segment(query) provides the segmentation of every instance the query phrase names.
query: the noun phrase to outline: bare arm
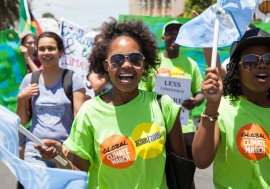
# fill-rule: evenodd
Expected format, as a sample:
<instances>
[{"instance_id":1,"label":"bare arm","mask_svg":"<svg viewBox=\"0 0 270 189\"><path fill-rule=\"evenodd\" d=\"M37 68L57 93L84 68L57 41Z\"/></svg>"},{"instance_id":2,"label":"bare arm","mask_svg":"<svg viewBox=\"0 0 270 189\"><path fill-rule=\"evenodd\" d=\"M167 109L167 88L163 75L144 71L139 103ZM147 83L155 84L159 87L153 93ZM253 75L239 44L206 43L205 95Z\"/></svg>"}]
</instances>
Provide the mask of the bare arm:
<instances>
[{"instance_id":1,"label":"bare arm","mask_svg":"<svg viewBox=\"0 0 270 189\"><path fill-rule=\"evenodd\" d=\"M29 67L31 71L31 72L38 71L39 69L33 61L31 57L32 56L29 56L27 48L23 46L20 46L20 50L23 55L24 55L24 60L25 58L26 63Z\"/></svg>"},{"instance_id":2,"label":"bare arm","mask_svg":"<svg viewBox=\"0 0 270 189\"><path fill-rule=\"evenodd\" d=\"M204 169L210 166L214 159L217 151L220 138L220 131L217 122L212 122L205 118L201 118L200 125L195 135L192 146L192 151L194 162L197 167L201 169ZM215 114L210 114L208 109L206 109L205 112L210 115L217 115Z\"/></svg>"},{"instance_id":3,"label":"bare arm","mask_svg":"<svg viewBox=\"0 0 270 189\"><path fill-rule=\"evenodd\" d=\"M204 99L204 94L202 93L197 93L194 98L195 98L195 106L199 106L203 103Z\"/></svg>"},{"instance_id":4,"label":"bare arm","mask_svg":"<svg viewBox=\"0 0 270 189\"><path fill-rule=\"evenodd\" d=\"M73 95L73 104L74 114L74 118L77 114L77 113L84 102L85 100L85 89L83 88L81 89L80 89L74 92Z\"/></svg>"},{"instance_id":5,"label":"bare arm","mask_svg":"<svg viewBox=\"0 0 270 189\"><path fill-rule=\"evenodd\" d=\"M90 73L89 78L89 80L93 89L94 89L95 93L98 93L106 86L107 82L105 78L100 79L97 74L93 73Z\"/></svg>"},{"instance_id":6,"label":"bare arm","mask_svg":"<svg viewBox=\"0 0 270 189\"><path fill-rule=\"evenodd\" d=\"M31 105L29 101L33 96L37 96L38 94L38 85L36 84L30 84L18 94L17 99L18 101L16 110L16 114L20 117L22 126L23 125L26 125L31 119L29 110L31 109Z\"/></svg>"},{"instance_id":7,"label":"bare arm","mask_svg":"<svg viewBox=\"0 0 270 189\"><path fill-rule=\"evenodd\" d=\"M188 110L192 110L193 109L197 106L200 106L204 100L204 95L201 93L197 93L195 96L190 98L190 99L183 101L183 103L181 105Z\"/></svg>"},{"instance_id":8,"label":"bare arm","mask_svg":"<svg viewBox=\"0 0 270 189\"><path fill-rule=\"evenodd\" d=\"M176 119L172 129L168 135L168 140L170 143L171 151L175 154L181 157L187 158L186 157L186 153L185 149L183 136L181 126L179 115L178 115Z\"/></svg>"},{"instance_id":9,"label":"bare arm","mask_svg":"<svg viewBox=\"0 0 270 189\"><path fill-rule=\"evenodd\" d=\"M78 170L88 172L88 170L90 166L90 162L74 154L73 155L73 163L70 162L63 152L63 145L59 142L55 140L45 139L43 140L42 140L45 145L49 147L50 148L45 149L44 147L36 145L35 147L40 153L43 159L47 159L48 160L52 159L57 155L59 155L69 163L65 166L55 160L55 162L58 168L67 169Z\"/></svg>"},{"instance_id":10,"label":"bare arm","mask_svg":"<svg viewBox=\"0 0 270 189\"><path fill-rule=\"evenodd\" d=\"M213 161L215 157L218 148L220 137L220 131L218 125L216 121L211 121L207 118L201 118L200 126L199 126L198 130L195 135L192 146L192 151L194 162L198 168L203 169L208 167ZM217 68L207 68L207 73L205 78L202 84L202 91L204 91L205 96L207 100L205 111L206 115L212 116L217 115L220 101L221 100L222 92L223 88L221 79L218 74ZM211 90L214 91L214 94L207 93Z\"/></svg>"}]
</instances>

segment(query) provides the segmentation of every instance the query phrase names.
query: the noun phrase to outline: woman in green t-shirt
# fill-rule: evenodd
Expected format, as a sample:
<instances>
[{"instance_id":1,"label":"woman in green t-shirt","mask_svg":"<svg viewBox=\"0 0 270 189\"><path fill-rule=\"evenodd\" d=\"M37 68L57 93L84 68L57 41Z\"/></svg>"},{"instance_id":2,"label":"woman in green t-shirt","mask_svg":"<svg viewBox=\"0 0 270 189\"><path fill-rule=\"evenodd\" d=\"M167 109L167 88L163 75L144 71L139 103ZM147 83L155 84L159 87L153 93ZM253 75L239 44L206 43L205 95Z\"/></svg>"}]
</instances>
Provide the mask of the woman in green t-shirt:
<instances>
[{"instance_id":1,"label":"woman in green t-shirt","mask_svg":"<svg viewBox=\"0 0 270 189\"><path fill-rule=\"evenodd\" d=\"M269 134L270 130L269 118L270 110L270 34L258 28L247 31L240 41L237 41L232 44L230 61L226 68L228 72L224 79L222 84L221 78L216 68L207 68L206 75L201 87L207 100L205 111L202 113L200 126L195 136L192 146L194 161L198 168L207 168L214 160L213 180L216 188L270 188L269 174L270 166L269 162L270 140Z\"/></svg>"},{"instance_id":2,"label":"woman in green t-shirt","mask_svg":"<svg viewBox=\"0 0 270 189\"><path fill-rule=\"evenodd\" d=\"M78 170L88 172L88 188L145 188L149 189L160 188L167 188L165 175L164 171L166 156L164 145L167 137L171 147L171 151L182 157L186 157L183 141L179 112L181 107L175 104L168 96L164 95L161 100L162 108L162 112L157 101L156 93L138 90L138 84L141 80L147 80L153 69L155 69L159 66L160 62L158 55L158 48L155 37L141 20L126 20L118 24L112 17L110 22L105 22L100 32L104 37L102 41L93 46L91 54L89 58L90 63L90 70L96 74L101 78L106 78L112 83L113 89L94 98L85 102L75 118L69 138L65 141L64 145L74 153L74 157L73 161L64 166L56 162L59 168ZM44 159L51 159L58 154L67 160L62 151L62 144L56 141L48 140L44 140L45 145L51 147L44 150L41 146L36 146Z\"/></svg>"}]
</instances>

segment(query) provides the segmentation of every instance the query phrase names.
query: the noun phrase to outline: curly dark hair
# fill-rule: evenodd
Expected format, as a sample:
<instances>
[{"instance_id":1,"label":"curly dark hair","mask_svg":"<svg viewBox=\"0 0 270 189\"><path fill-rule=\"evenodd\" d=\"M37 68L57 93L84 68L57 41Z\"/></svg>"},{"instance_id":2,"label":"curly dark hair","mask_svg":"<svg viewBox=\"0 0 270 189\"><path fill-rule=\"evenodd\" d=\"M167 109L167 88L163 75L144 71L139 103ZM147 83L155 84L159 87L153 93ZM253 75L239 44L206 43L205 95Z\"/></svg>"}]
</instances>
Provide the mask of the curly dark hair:
<instances>
[{"instance_id":1,"label":"curly dark hair","mask_svg":"<svg viewBox=\"0 0 270 189\"><path fill-rule=\"evenodd\" d=\"M240 61L240 57L241 51L237 53L232 54L234 55L232 56L231 56L229 64L227 64L227 74L224 79L223 81L224 89L224 96L228 95L232 101L233 101L237 100L240 95L242 95L242 92L240 86L240 82L238 74L238 66ZM270 87L268 90L267 96L270 98Z\"/></svg>"},{"instance_id":2,"label":"curly dark hair","mask_svg":"<svg viewBox=\"0 0 270 189\"><path fill-rule=\"evenodd\" d=\"M223 81L224 89L224 93L225 97L227 94L232 100L236 100L237 99L240 94L241 96L240 82L238 78L238 71L237 73L238 67L238 63L240 60L240 53L236 53L236 54L231 57L230 56L230 61L228 65L227 63L227 74L224 79Z\"/></svg>"},{"instance_id":3,"label":"curly dark hair","mask_svg":"<svg viewBox=\"0 0 270 189\"><path fill-rule=\"evenodd\" d=\"M104 68L102 62L107 58L107 54L110 47L111 42L118 37L123 36L130 37L136 41L139 45L141 49L142 54L144 55L146 64L145 65L142 77L143 82L154 72L152 71L157 69L160 64L160 59L158 55L159 51L159 47L158 47L156 38L153 33L149 30L148 26L140 19L129 19L125 18L123 22L117 22L114 18L110 17L110 22L104 22L101 29L101 33L103 40L99 42L93 46L91 54L88 59L90 63L89 70L97 74L101 78L110 78L107 72Z\"/></svg>"}]
</instances>

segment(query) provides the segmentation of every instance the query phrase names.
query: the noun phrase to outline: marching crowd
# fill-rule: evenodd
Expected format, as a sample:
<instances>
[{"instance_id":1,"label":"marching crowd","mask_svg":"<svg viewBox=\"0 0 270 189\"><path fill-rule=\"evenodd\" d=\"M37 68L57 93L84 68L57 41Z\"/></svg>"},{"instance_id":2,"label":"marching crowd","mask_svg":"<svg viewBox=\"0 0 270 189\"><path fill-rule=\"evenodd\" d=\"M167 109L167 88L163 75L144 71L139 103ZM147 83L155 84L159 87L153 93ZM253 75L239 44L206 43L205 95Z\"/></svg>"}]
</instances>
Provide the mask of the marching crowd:
<instances>
[{"instance_id":1,"label":"marching crowd","mask_svg":"<svg viewBox=\"0 0 270 189\"><path fill-rule=\"evenodd\" d=\"M247 31L240 41L235 41L231 47L229 64L224 68L217 59L217 68L210 67L209 57L213 49L204 49L206 63L209 65L203 78L196 62L179 51L179 45L175 43L178 32L182 24L175 20L171 21L164 25L162 36L165 46L165 52L160 52L154 35L143 21L135 18L119 22L112 18L107 22L103 23L100 34L96 38L89 57L90 66L89 80L97 93L94 98L86 100L84 87L81 77L75 73L71 72L70 80L67 79L69 72L59 67L59 61L64 47L61 38L53 32L45 32L38 36L26 31L20 35L21 41L20 51L24 56L29 72L21 82L16 112L21 120L21 124L29 127L29 131L42 140L47 147L37 145L23 135L19 133L20 158L32 164L40 166L84 171L88 173L88 188L168 188L165 170L166 160L166 143L170 144L170 151L180 157L191 160L197 168L204 169L213 163L213 181L216 188L270 188L269 170L270 132L268 117L270 110L270 34L260 28L254 28ZM162 95L159 100L154 90L156 74L191 80L190 98L178 105L167 95ZM201 115L197 131L191 112L196 106L200 106L206 100L205 108ZM182 106L190 111L188 125L182 125L179 118ZM53 159L58 154L69 163L65 166ZM69 94L66 89L66 81L71 86ZM195 188L196 184L191 179L190 188ZM184 175L186 170L180 170ZM39 73L35 81L35 74Z\"/></svg>"}]
</instances>

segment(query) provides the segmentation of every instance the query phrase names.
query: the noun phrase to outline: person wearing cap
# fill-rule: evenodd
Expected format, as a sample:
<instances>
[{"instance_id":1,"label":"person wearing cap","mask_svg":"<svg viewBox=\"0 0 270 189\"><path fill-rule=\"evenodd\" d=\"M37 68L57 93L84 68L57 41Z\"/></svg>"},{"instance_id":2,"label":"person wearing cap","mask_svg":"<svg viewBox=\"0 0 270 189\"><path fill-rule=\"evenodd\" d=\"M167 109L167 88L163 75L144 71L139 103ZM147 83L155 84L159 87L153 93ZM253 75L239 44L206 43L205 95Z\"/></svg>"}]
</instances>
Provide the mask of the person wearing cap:
<instances>
[{"instance_id":1,"label":"person wearing cap","mask_svg":"<svg viewBox=\"0 0 270 189\"><path fill-rule=\"evenodd\" d=\"M269 176L270 164L269 165L270 158L269 154L270 148L270 139L269 135L270 131L269 117L270 113L270 34L261 29L257 28L246 32L240 41L237 41L232 44L230 62L227 67L228 73L223 80L223 84L217 68L206 68L206 75L201 87L207 100L205 109L201 116L200 126L195 136L192 148L194 161L197 167L203 169L207 167L214 161L213 170L213 179L215 188L270 188Z\"/></svg>"},{"instance_id":2,"label":"person wearing cap","mask_svg":"<svg viewBox=\"0 0 270 189\"><path fill-rule=\"evenodd\" d=\"M43 69L43 67L39 60L35 55L36 51L36 42L37 36L33 33L30 31L26 30L19 34L19 37L21 42L20 51L24 56L25 61L27 66L28 73L32 73L31 72Z\"/></svg>"},{"instance_id":3,"label":"person wearing cap","mask_svg":"<svg viewBox=\"0 0 270 189\"><path fill-rule=\"evenodd\" d=\"M191 114L191 110L198 106L202 104L204 97L201 92L201 88L202 76L200 72L199 68L196 62L190 58L180 52L180 46L177 44L175 42L179 30L182 25L176 20L172 20L164 25L162 35L162 39L165 43L165 52L161 54L161 64L156 74L167 74L173 77L184 78L191 79L191 90L192 96L190 99L183 101L182 106L190 111L190 117L189 115L188 125L183 125L182 129L184 136L186 147L187 157L192 160L191 146L195 131L195 125Z\"/></svg>"},{"instance_id":4,"label":"person wearing cap","mask_svg":"<svg viewBox=\"0 0 270 189\"><path fill-rule=\"evenodd\" d=\"M182 125L182 130L184 138L186 153L188 159L193 160L191 146L192 148L192 143L195 133L195 125L193 117L191 111L197 106L201 105L204 99L204 96L201 91L201 84L203 79L197 63L193 60L180 52L180 46L177 44L175 42L179 29L183 25L176 20L172 20L164 25L162 33L162 39L165 43L165 52L161 53L160 52L161 64L157 71L157 75L159 74L174 77L191 79L191 92L192 96L187 100L183 101L181 105L188 110L190 110L190 113L187 125ZM140 88L149 91L154 90L155 77L150 77L147 82L140 83ZM194 184L191 188L195 188Z\"/></svg>"}]
</instances>

